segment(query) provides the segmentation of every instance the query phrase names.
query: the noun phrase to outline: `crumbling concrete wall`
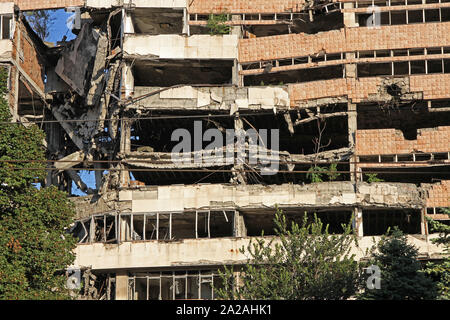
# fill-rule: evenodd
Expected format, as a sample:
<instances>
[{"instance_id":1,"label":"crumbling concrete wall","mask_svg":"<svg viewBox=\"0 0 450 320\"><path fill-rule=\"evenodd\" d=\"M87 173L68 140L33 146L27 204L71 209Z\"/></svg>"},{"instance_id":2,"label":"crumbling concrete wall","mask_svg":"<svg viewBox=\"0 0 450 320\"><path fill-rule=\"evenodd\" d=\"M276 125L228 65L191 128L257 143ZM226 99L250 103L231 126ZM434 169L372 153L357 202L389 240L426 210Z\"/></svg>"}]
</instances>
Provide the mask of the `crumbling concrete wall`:
<instances>
[{"instance_id":1,"label":"crumbling concrete wall","mask_svg":"<svg viewBox=\"0 0 450 320\"><path fill-rule=\"evenodd\" d=\"M119 201L132 202L132 212L181 211L193 209L202 209L231 207L244 208L275 208L275 206L295 208L338 207L352 207L356 206L365 207L406 208L424 208L424 200L419 188L412 184L392 183L358 183L355 192L354 183L350 182L337 182L315 183L303 186L290 184L266 186L257 185L237 186L218 184L183 186L164 186L146 187L139 190L124 190L119 192Z\"/></svg>"},{"instance_id":2,"label":"crumbling concrete wall","mask_svg":"<svg viewBox=\"0 0 450 320\"><path fill-rule=\"evenodd\" d=\"M205 35L195 35L188 37L177 35L127 35L124 40L124 49L125 57L131 58L135 57L140 58L181 59L238 59L238 37L235 35L219 35L215 36Z\"/></svg>"},{"instance_id":3,"label":"crumbling concrete wall","mask_svg":"<svg viewBox=\"0 0 450 320\"><path fill-rule=\"evenodd\" d=\"M118 197L117 192L108 192L100 196L98 195L91 195L80 197L75 197L69 198L75 206L76 215L74 220L80 220L92 216L92 215L106 213L122 211L126 212L127 205L126 201L118 202ZM131 201L128 205L131 209Z\"/></svg>"},{"instance_id":4,"label":"crumbling concrete wall","mask_svg":"<svg viewBox=\"0 0 450 320\"><path fill-rule=\"evenodd\" d=\"M252 238L245 237L243 238L199 239L164 242L153 241L141 242L126 242L119 244L105 244L99 243L78 245L75 250L76 258L74 266L92 266L92 270L101 269L121 269L175 267L187 266L192 267L218 266L230 264L242 264L246 262L247 256L238 250L247 246ZM408 242L418 247L420 257L440 257L443 252L442 247L433 244L430 240L438 235L428 237L407 235ZM352 245L351 254L355 254L356 261L366 257L366 252L382 237L361 237L358 241L358 246ZM268 242L274 237L265 237ZM279 239L274 239L274 244L278 243Z\"/></svg>"},{"instance_id":5,"label":"crumbling concrete wall","mask_svg":"<svg viewBox=\"0 0 450 320\"><path fill-rule=\"evenodd\" d=\"M202 109L211 110L229 110L231 114L238 110L257 110L261 109L276 110L288 109L290 100L286 86L274 87L246 87L240 88L232 86L212 87L204 87L182 86L182 87L165 90L159 87L134 87L134 95L138 97L151 94L153 92L157 93L139 101L138 106L131 104L128 108L151 109L190 110Z\"/></svg>"}]
</instances>

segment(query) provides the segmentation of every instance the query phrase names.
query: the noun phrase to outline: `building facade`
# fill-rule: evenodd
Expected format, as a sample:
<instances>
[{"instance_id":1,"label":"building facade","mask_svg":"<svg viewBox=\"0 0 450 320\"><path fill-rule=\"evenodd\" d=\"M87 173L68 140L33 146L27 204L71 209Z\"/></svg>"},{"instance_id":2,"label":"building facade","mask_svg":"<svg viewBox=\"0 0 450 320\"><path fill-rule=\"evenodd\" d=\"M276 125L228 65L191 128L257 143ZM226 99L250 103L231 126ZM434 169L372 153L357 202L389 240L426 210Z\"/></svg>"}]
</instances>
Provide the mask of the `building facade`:
<instances>
[{"instance_id":1,"label":"building facade","mask_svg":"<svg viewBox=\"0 0 450 320\"><path fill-rule=\"evenodd\" d=\"M9 68L11 106L15 121L28 122L43 121L47 135L46 146L49 160L54 160L45 183L72 192L75 187L86 195L73 197L78 213L71 230L79 239L74 267L83 269L92 288L84 293L86 299L213 299L221 282L216 271L224 265L242 265L247 258L238 250L263 231L266 237L273 237L273 216L279 206L291 220L316 213L336 233L342 223L351 222L361 245L352 249L358 259L388 227L399 226L419 249L421 259L437 259L443 251L432 243L425 217L448 221L441 209L450 205L450 2L439 0L246 1L242 0L88 0L46 1L18 0L14 3L0 1L2 36L0 50L1 64ZM68 7L74 14L76 39L50 46L35 36L23 17L23 11ZM183 158L172 157L181 140L172 135L179 130L192 138ZM219 133L220 147L208 148L209 132ZM94 171L95 186L85 182L79 172ZM238 145L235 140L251 131L257 134ZM256 156L250 159L256 141ZM227 132L235 133L230 141Z\"/></svg>"}]
</instances>

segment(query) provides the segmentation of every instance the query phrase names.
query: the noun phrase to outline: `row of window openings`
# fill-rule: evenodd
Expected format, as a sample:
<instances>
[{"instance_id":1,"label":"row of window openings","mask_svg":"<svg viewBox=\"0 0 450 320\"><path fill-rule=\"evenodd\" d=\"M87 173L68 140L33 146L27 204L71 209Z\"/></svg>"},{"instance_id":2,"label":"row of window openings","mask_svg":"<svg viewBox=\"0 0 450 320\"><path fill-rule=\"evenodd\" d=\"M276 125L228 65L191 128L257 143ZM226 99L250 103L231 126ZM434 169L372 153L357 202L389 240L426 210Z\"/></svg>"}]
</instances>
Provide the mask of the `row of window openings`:
<instances>
[{"instance_id":1,"label":"row of window openings","mask_svg":"<svg viewBox=\"0 0 450 320\"><path fill-rule=\"evenodd\" d=\"M361 63L357 64L357 77L359 78L381 76L401 76L419 74L423 74L450 73L450 59L434 59L432 60L418 60L398 62L390 62L384 63L380 62L370 63ZM327 80L337 78L334 76L330 77L326 76L318 80ZM345 68L342 64L342 78L346 78ZM314 72L321 67L308 69ZM293 81L284 83L293 83Z\"/></svg>"},{"instance_id":2,"label":"row of window openings","mask_svg":"<svg viewBox=\"0 0 450 320\"><path fill-rule=\"evenodd\" d=\"M398 162L410 162L433 161L439 161L446 160L450 159L450 152L448 153L434 153L426 154L428 153L422 154L407 154L389 155L367 156L362 156L358 157L359 163L384 163L389 162L387 163Z\"/></svg>"},{"instance_id":3,"label":"row of window openings","mask_svg":"<svg viewBox=\"0 0 450 320\"><path fill-rule=\"evenodd\" d=\"M373 26L373 24L382 25L399 25L432 22L446 22L450 21L450 8L439 8L437 9L406 10L396 11L390 11L375 13L368 12L366 13L357 13L357 20L360 27L369 26Z\"/></svg>"},{"instance_id":4,"label":"row of window openings","mask_svg":"<svg viewBox=\"0 0 450 320\"><path fill-rule=\"evenodd\" d=\"M450 2L450 0L364 0L357 0L353 3L355 3L355 8L363 8L373 6L385 7L394 6L416 5L425 4L447 3Z\"/></svg>"},{"instance_id":5,"label":"row of window openings","mask_svg":"<svg viewBox=\"0 0 450 320\"><path fill-rule=\"evenodd\" d=\"M217 298L217 289L223 288L223 282L217 272L209 271L182 271L180 272L168 272L137 274L133 274L129 276L128 289L128 298L131 300L158 300L197 299L209 300Z\"/></svg>"},{"instance_id":6,"label":"row of window openings","mask_svg":"<svg viewBox=\"0 0 450 320\"><path fill-rule=\"evenodd\" d=\"M232 20L232 16L239 17L239 20L244 21L260 21L287 20L302 19L306 13L278 13L266 14L257 13L253 14L226 14L227 21ZM448 3L450 2L450 0L397 0L393 1L389 0L382 1L372 0L367 1L355 1L355 8L365 8L373 6L383 7L417 5L425 4ZM189 21L208 21L210 15L200 14L189 14ZM326 11L330 11L339 9L343 9L342 2L330 3L325 5Z\"/></svg>"},{"instance_id":7,"label":"row of window openings","mask_svg":"<svg viewBox=\"0 0 450 320\"><path fill-rule=\"evenodd\" d=\"M428 207L426 209L426 213L430 215L442 214L446 214L444 210L442 209L444 208ZM448 219L449 221L450 219L450 218Z\"/></svg>"},{"instance_id":8,"label":"row of window openings","mask_svg":"<svg viewBox=\"0 0 450 320\"><path fill-rule=\"evenodd\" d=\"M404 162L410 162L433 161L441 161L450 160L450 152L444 153L424 153L402 154L388 155L366 156L360 156L357 158L360 163L381 163Z\"/></svg>"},{"instance_id":9,"label":"row of window openings","mask_svg":"<svg viewBox=\"0 0 450 320\"><path fill-rule=\"evenodd\" d=\"M309 13L305 12L299 12L297 13L279 13L263 14L259 13L251 14L226 14L226 20L231 21L233 17L237 17L239 21L265 21L288 20L293 20L302 19ZM336 10L342 9L342 3L329 3L323 6L325 12L330 12ZM208 21L210 16L203 14L189 14L189 21Z\"/></svg>"},{"instance_id":10,"label":"row of window openings","mask_svg":"<svg viewBox=\"0 0 450 320\"><path fill-rule=\"evenodd\" d=\"M358 77L366 77L390 75L406 75L421 74L450 73L450 59L439 59L435 60L425 60L397 62L381 63L373 63L357 64L357 73Z\"/></svg>"},{"instance_id":11,"label":"row of window openings","mask_svg":"<svg viewBox=\"0 0 450 320\"><path fill-rule=\"evenodd\" d=\"M293 58L268 61L263 61L256 63L244 64L243 67L244 70L260 69L264 68L268 65L272 65L272 67L278 67L295 65L328 61L346 60L346 53L327 54L325 53L317 56L306 56ZM434 47L430 48L401 49L389 50L382 50L360 51L355 51L355 57L359 59L362 58L377 58L386 57L409 56L427 55L446 54L450 54L450 47Z\"/></svg>"},{"instance_id":12,"label":"row of window openings","mask_svg":"<svg viewBox=\"0 0 450 320\"><path fill-rule=\"evenodd\" d=\"M134 214L106 215L101 215L93 216L89 219L77 221L70 231L78 239L78 243L84 243L103 242L110 243L117 242L119 238L123 241L156 240L166 240L208 238L230 237L234 235L234 227L235 211L200 211L184 213L156 213Z\"/></svg>"}]
</instances>

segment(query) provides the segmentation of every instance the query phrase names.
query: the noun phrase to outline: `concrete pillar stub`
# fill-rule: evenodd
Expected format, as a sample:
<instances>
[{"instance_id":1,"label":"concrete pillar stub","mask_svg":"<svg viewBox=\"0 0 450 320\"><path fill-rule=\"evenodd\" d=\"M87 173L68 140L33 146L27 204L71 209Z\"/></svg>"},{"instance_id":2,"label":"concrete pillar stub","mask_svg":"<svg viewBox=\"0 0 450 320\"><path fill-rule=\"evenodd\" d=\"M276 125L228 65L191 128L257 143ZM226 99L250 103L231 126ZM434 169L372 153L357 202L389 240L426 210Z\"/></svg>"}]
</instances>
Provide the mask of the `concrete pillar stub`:
<instances>
[{"instance_id":1,"label":"concrete pillar stub","mask_svg":"<svg viewBox=\"0 0 450 320\"><path fill-rule=\"evenodd\" d=\"M116 292L115 296L116 300L128 300L128 276L127 272L121 271L120 271L116 273Z\"/></svg>"}]
</instances>

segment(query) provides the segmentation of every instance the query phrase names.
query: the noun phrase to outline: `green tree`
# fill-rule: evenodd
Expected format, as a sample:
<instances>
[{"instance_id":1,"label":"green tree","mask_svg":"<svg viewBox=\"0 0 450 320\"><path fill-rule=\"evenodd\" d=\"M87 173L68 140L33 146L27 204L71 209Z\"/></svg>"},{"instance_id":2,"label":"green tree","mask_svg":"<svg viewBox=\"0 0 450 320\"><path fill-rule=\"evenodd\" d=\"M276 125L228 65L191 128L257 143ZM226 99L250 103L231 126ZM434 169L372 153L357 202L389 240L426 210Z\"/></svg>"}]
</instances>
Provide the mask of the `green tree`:
<instances>
[{"instance_id":1,"label":"green tree","mask_svg":"<svg viewBox=\"0 0 450 320\"><path fill-rule=\"evenodd\" d=\"M207 26L210 30L210 34L213 35L229 34L231 29L226 23L227 21L227 15L225 14L218 14L220 15L210 14L207 22Z\"/></svg>"},{"instance_id":2,"label":"green tree","mask_svg":"<svg viewBox=\"0 0 450 320\"><path fill-rule=\"evenodd\" d=\"M367 181L368 183L379 182L384 182L384 180L379 178L378 178L377 174L373 173L368 173L364 175L367 177Z\"/></svg>"},{"instance_id":3,"label":"green tree","mask_svg":"<svg viewBox=\"0 0 450 320\"><path fill-rule=\"evenodd\" d=\"M439 262L431 262L427 263L425 271L428 274L438 279L437 285L439 292L438 299L443 300L450 300L450 256L447 256L443 261ZM435 239L431 239L433 243L444 245L444 252L448 255L450 254L450 226L444 224L431 218L427 218L430 225L432 231L439 233L439 237ZM450 216L450 208L445 209L444 207L443 211Z\"/></svg>"},{"instance_id":4,"label":"green tree","mask_svg":"<svg viewBox=\"0 0 450 320\"><path fill-rule=\"evenodd\" d=\"M324 175L328 176L328 180L331 181L335 181L341 175L337 170L337 165L336 163L332 163L328 168L324 167L321 167L315 164L314 166L310 167L310 168L306 174L306 177L313 183L317 183L324 182Z\"/></svg>"},{"instance_id":5,"label":"green tree","mask_svg":"<svg viewBox=\"0 0 450 320\"><path fill-rule=\"evenodd\" d=\"M375 300L414 300L425 299L427 300L436 298L436 288L435 283L422 272L420 263L417 259L418 251L413 245L408 244L406 236L396 226L389 236L383 236L372 251L372 255L370 264L378 266L381 272L380 277L380 289L366 289L360 296L361 299Z\"/></svg>"},{"instance_id":6,"label":"green tree","mask_svg":"<svg viewBox=\"0 0 450 320\"><path fill-rule=\"evenodd\" d=\"M59 299L68 297L68 292L65 288L65 281L64 268L73 263L74 257L72 251L75 246L75 239L64 231L72 223L74 214L73 208L65 193L58 191L55 187L37 189L33 184L38 181L42 181L45 175L44 164L38 160L46 160L42 143L45 134L36 126L26 127L16 124L12 125L5 123L11 121L9 106L4 96L6 92L6 73L0 69L0 299ZM7 162L12 160L25 162Z\"/></svg>"},{"instance_id":7,"label":"green tree","mask_svg":"<svg viewBox=\"0 0 450 320\"><path fill-rule=\"evenodd\" d=\"M281 210L277 210L274 221L276 226L275 230L277 237L269 241L263 238L251 241L247 248L241 248L241 252L249 257L248 263L239 271L239 284L234 276L234 270L226 267L224 272L220 272L224 287L216 290L220 299L277 299L300 300L327 299L345 299L354 295L359 286L360 275L358 264L350 253L351 245L356 242L356 238L352 233L350 225L343 225L343 234L330 234L327 227L314 214L314 218L311 222L305 213L300 225L292 221L289 228L286 217Z\"/></svg>"}]
</instances>

